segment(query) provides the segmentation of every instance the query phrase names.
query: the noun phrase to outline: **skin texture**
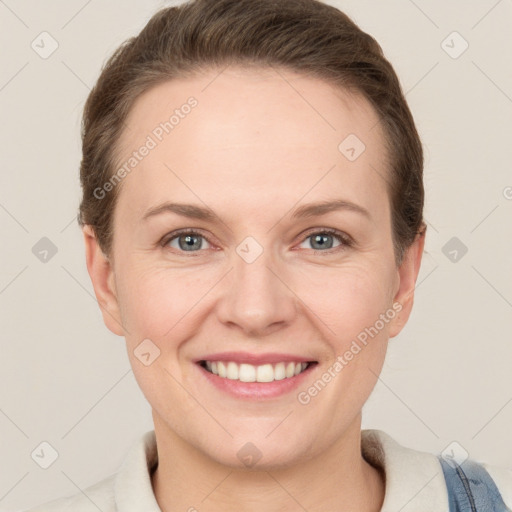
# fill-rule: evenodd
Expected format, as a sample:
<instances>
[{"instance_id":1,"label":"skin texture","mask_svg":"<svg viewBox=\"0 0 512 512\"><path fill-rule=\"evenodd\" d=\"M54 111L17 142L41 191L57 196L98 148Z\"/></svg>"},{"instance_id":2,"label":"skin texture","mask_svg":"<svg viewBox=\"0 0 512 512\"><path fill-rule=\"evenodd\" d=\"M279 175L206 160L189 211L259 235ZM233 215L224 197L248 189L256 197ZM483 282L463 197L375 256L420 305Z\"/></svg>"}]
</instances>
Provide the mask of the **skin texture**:
<instances>
[{"instance_id":1,"label":"skin texture","mask_svg":"<svg viewBox=\"0 0 512 512\"><path fill-rule=\"evenodd\" d=\"M425 239L418 236L398 269L394 263L389 198L384 179L388 174L382 131L376 113L364 98L335 88L322 81L283 69L230 67L156 85L136 100L120 142L120 164L142 145L150 133L193 95L199 104L123 179L114 217L113 251L108 259L102 253L89 226L84 227L87 265L106 326L114 333L124 337L134 374L152 408L160 463L153 477L155 495L162 510L254 511L337 510L380 511L384 497L384 478L361 454L361 411L374 386L383 364L389 338L397 335L409 318ZM193 360L218 351L284 352L319 361L302 388L277 398L258 401L233 398L209 384ZM307 389L342 355L365 327L372 326L395 302L403 308L306 406L297 401L297 391ZM348 209L300 220L292 219L293 210L307 203L341 198L366 208L371 218ZM209 207L217 215L213 221L190 219L168 212L143 221L144 212L166 200ZM355 161L349 161L337 147L350 134L356 134L367 148ZM191 252L178 237L159 246L164 236L182 228L194 228L201 237ZM160 349L160 356L147 367L133 353L143 339L149 339ZM264 251L250 264L237 253L237 247L250 235ZM327 234L327 249L316 243L314 235L326 228L337 229L354 239L352 247ZM249 441L263 454L257 464L247 469L236 454Z\"/></svg>"}]
</instances>

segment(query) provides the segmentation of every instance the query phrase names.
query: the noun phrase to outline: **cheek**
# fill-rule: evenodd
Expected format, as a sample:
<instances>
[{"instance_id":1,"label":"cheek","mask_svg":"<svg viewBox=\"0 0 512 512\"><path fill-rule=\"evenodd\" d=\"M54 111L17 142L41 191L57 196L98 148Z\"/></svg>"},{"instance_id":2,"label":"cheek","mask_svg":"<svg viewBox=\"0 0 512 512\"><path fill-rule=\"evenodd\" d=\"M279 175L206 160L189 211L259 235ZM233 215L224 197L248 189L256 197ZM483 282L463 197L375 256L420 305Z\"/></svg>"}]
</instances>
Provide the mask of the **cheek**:
<instances>
[{"instance_id":1,"label":"cheek","mask_svg":"<svg viewBox=\"0 0 512 512\"><path fill-rule=\"evenodd\" d=\"M124 296L121 302L123 316L127 327L130 333L127 337L133 343L140 337L153 339L157 344L161 340L167 343L174 338L178 339L183 330L193 324L197 314L201 311L201 303L206 304L203 300L216 281L213 272L205 272L198 270L190 270L163 268L140 268L132 267L126 274L125 284L123 288Z\"/></svg>"},{"instance_id":2,"label":"cheek","mask_svg":"<svg viewBox=\"0 0 512 512\"><path fill-rule=\"evenodd\" d=\"M357 336L364 328L374 324L385 311L390 307L388 287L383 285L386 278L375 270L366 266L350 265L342 268L332 269L327 273L324 269L310 275L308 280L302 285L298 294L307 306L323 323L328 328L326 332L330 338L336 338L344 342Z\"/></svg>"},{"instance_id":3,"label":"cheek","mask_svg":"<svg viewBox=\"0 0 512 512\"><path fill-rule=\"evenodd\" d=\"M170 389L184 411L194 408L194 404L175 382L184 380L183 368L180 364L179 355L181 345L194 335L194 330L199 324L197 314L201 312L201 299L212 285L208 286L209 279L198 271L194 275L190 272L152 267L152 269L133 266L125 276L123 290L122 308L126 326L129 332L125 336L128 354L135 377L146 399L159 410L165 410L166 398ZM145 352L150 354L150 363L146 365L141 355Z\"/></svg>"}]
</instances>

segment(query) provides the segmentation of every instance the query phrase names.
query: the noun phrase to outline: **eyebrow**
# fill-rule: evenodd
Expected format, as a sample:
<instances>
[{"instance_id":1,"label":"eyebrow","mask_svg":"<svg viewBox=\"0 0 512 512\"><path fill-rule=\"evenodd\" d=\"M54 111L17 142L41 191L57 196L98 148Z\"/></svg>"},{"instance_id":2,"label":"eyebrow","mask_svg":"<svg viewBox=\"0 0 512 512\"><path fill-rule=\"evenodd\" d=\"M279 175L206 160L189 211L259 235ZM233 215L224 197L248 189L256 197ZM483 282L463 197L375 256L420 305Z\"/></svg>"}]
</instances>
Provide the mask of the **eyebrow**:
<instances>
[{"instance_id":1,"label":"eyebrow","mask_svg":"<svg viewBox=\"0 0 512 512\"><path fill-rule=\"evenodd\" d=\"M334 211L345 210L361 214L368 219L371 220L371 215L369 211L363 207L355 203L340 199L338 200L326 201L304 205L296 209L292 215L292 218L296 219L303 218L307 218L315 216L319 216Z\"/></svg>"},{"instance_id":2,"label":"eyebrow","mask_svg":"<svg viewBox=\"0 0 512 512\"><path fill-rule=\"evenodd\" d=\"M371 215L369 211L363 207L355 203L341 199L307 204L299 207L292 214L292 219L300 219L323 215L335 211L344 210L359 213L371 221ZM151 217L165 213L174 213L181 216L194 219L209 221L213 222L217 216L211 209L196 205L179 203L165 202L164 203L148 209L142 217L144 221Z\"/></svg>"}]
</instances>

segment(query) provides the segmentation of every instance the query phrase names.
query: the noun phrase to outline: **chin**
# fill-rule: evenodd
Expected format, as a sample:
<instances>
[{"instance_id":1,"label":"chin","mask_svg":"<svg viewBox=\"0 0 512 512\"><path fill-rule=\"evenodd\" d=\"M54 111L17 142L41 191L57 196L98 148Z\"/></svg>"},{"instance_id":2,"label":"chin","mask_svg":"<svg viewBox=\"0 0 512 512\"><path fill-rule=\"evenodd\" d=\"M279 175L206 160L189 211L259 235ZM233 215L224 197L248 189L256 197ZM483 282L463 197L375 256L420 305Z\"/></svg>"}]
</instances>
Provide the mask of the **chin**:
<instances>
[{"instance_id":1,"label":"chin","mask_svg":"<svg viewBox=\"0 0 512 512\"><path fill-rule=\"evenodd\" d=\"M240 470L249 472L268 471L275 471L289 468L297 463L297 457L282 453L274 453L271 455L262 450L257 451L251 446L243 456L239 458L238 453L234 458L232 453L224 453L219 458L215 457L214 460L220 464L235 470Z\"/></svg>"},{"instance_id":2,"label":"chin","mask_svg":"<svg viewBox=\"0 0 512 512\"><path fill-rule=\"evenodd\" d=\"M257 471L267 471L285 469L296 464L301 460L308 458L307 453L302 453L304 447L309 445L299 440L284 439L277 436L272 440L266 439L258 440L250 436L238 436L225 442L220 441L213 446L208 445L199 447L204 454L219 464L238 470Z\"/></svg>"}]
</instances>

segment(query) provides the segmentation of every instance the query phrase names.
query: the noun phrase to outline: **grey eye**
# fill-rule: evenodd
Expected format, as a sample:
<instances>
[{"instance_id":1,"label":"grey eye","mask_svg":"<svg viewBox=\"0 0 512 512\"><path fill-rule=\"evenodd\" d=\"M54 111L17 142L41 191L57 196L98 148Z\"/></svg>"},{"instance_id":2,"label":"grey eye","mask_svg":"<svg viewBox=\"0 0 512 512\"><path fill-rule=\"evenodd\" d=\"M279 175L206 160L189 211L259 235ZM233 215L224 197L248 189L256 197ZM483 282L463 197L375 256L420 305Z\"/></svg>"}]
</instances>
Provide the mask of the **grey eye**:
<instances>
[{"instance_id":1,"label":"grey eye","mask_svg":"<svg viewBox=\"0 0 512 512\"><path fill-rule=\"evenodd\" d=\"M208 243L204 237L196 233L181 233L170 239L166 244L176 249L186 252L195 252L198 250L204 249L203 244ZM177 242L177 246L171 244Z\"/></svg>"}]
</instances>

